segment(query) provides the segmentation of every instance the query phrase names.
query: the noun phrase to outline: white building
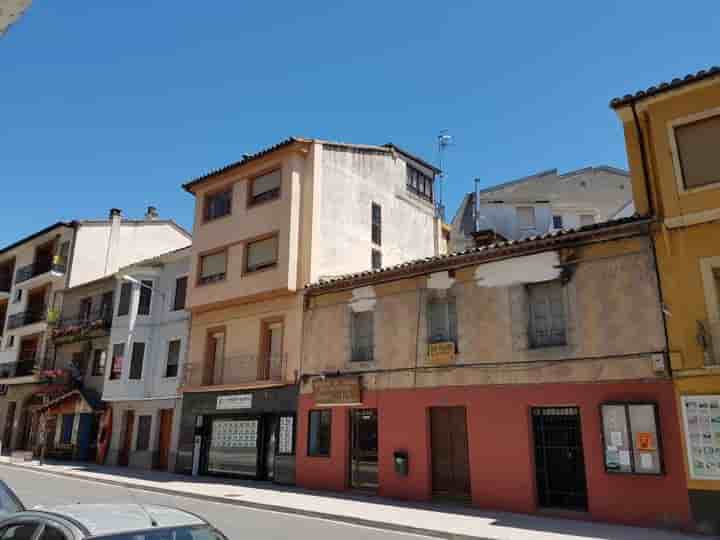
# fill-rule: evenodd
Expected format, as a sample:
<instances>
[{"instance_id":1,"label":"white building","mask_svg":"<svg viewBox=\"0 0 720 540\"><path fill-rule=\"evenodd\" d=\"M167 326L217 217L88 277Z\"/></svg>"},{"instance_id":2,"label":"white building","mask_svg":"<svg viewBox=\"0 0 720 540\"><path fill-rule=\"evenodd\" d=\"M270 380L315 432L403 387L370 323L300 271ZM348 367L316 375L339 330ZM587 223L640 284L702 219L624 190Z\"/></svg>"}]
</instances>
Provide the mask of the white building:
<instances>
[{"instance_id":1,"label":"white building","mask_svg":"<svg viewBox=\"0 0 720 540\"><path fill-rule=\"evenodd\" d=\"M180 415L178 388L183 375L189 332L189 313L185 308L190 260L190 248L183 248L120 269L117 275L116 300L108 353L109 363L106 370L102 399L113 407L113 428L107 462L111 464L164 469L173 468Z\"/></svg>"},{"instance_id":2,"label":"white building","mask_svg":"<svg viewBox=\"0 0 720 540\"><path fill-rule=\"evenodd\" d=\"M24 13L31 5L32 0L0 0L0 37L2 37L8 30Z\"/></svg>"},{"instance_id":3,"label":"white building","mask_svg":"<svg viewBox=\"0 0 720 540\"><path fill-rule=\"evenodd\" d=\"M473 235L489 233L488 239L496 235L500 239L517 240L555 230L579 227L608 220L633 199L629 174L623 170L608 166L596 166L560 174L554 169L480 190L465 196L452 222L451 251L458 251L474 245Z\"/></svg>"},{"instance_id":4,"label":"white building","mask_svg":"<svg viewBox=\"0 0 720 540\"><path fill-rule=\"evenodd\" d=\"M49 330L58 319L62 308L62 291L112 275L121 267L173 249L178 249L190 245L191 235L172 221L158 219L156 210L150 206L144 218L139 220L123 218L119 209L111 209L109 219L59 222L0 250L0 430L4 449L21 449L33 447L35 433L34 407L42 404L39 396L30 404L30 399L40 392L47 381L42 371L55 368Z\"/></svg>"}]
</instances>

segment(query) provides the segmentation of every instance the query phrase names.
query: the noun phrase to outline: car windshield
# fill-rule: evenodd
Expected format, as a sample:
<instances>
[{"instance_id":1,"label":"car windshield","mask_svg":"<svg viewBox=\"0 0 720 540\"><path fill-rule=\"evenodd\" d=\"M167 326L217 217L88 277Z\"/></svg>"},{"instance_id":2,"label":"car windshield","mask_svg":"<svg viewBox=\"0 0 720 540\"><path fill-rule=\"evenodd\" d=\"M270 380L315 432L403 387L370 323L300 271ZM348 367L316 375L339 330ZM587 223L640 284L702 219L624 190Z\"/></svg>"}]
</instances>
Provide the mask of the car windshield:
<instances>
[{"instance_id":1,"label":"car windshield","mask_svg":"<svg viewBox=\"0 0 720 540\"><path fill-rule=\"evenodd\" d=\"M196 526L194 527L181 527L157 529L151 529L144 531L136 531L113 535L94 537L94 540L227 540L225 536L218 531L208 526Z\"/></svg>"}]
</instances>

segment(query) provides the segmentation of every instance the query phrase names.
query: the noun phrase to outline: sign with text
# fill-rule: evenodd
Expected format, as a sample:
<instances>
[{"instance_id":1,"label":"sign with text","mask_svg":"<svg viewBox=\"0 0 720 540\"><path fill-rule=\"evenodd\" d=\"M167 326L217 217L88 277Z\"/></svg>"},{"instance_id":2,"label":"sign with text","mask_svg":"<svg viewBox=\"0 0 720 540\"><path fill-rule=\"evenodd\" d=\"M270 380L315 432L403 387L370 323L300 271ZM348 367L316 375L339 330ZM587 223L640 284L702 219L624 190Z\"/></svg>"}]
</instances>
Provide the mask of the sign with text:
<instances>
[{"instance_id":1,"label":"sign with text","mask_svg":"<svg viewBox=\"0 0 720 540\"><path fill-rule=\"evenodd\" d=\"M453 363L455 360L455 343L450 341L451 342L444 342L432 343L428 345L428 360L435 364L441 364L441 365Z\"/></svg>"},{"instance_id":2,"label":"sign with text","mask_svg":"<svg viewBox=\"0 0 720 540\"><path fill-rule=\"evenodd\" d=\"M337 405L357 405L362 403L361 394L361 384L360 377L337 377L339 378L317 379L313 381L313 394L316 405L322 406Z\"/></svg>"},{"instance_id":3,"label":"sign with text","mask_svg":"<svg viewBox=\"0 0 720 540\"><path fill-rule=\"evenodd\" d=\"M252 394L238 394L236 395L227 395L218 397L216 407L218 410L239 409L247 409L252 408Z\"/></svg>"}]
</instances>

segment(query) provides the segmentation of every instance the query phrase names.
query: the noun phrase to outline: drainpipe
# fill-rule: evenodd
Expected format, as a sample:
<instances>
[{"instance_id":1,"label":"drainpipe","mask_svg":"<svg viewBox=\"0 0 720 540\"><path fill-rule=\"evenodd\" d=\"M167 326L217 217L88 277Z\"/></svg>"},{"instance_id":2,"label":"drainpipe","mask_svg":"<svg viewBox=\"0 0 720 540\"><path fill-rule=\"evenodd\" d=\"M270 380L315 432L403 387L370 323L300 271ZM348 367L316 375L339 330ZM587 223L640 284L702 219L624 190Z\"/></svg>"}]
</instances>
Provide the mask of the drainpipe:
<instances>
[{"instance_id":1,"label":"drainpipe","mask_svg":"<svg viewBox=\"0 0 720 540\"><path fill-rule=\"evenodd\" d=\"M631 105L638 142L640 149L642 167L645 186L648 199L648 203L649 215L653 216L655 212L654 207L652 194L650 186L649 169L645 147L644 137L634 101Z\"/></svg>"}]
</instances>

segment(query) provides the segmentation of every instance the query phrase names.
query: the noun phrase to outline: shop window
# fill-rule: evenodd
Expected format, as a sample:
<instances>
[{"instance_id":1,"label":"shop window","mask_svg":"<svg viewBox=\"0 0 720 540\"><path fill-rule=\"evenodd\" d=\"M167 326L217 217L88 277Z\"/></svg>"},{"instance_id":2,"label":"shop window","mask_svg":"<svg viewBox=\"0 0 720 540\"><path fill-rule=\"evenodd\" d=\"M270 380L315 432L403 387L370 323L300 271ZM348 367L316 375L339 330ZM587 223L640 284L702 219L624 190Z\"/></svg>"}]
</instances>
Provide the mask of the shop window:
<instances>
[{"instance_id":1,"label":"shop window","mask_svg":"<svg viewBox=\"0 0 720 540\"><path fill-rule=\"evenodd\" d=\"M130 304L132 289L132 284L129 282L123 282L121 285L120 296L118 308L117 316L125 316L129 314L130 308Z\"/></svg>"},{"instance_id":2,"label":"shop window","mask_svg":"<svg viewBox=\"0 0 720 540\"><path fill-rule=\"evenodd\" d=\"M109 380L119 380L122 375L122 368L125 346L125 345L121 343L119 344L114 344L113 347L112 359L111 368L109 376Z\"/></svg>"},{"instance_id":3,"label":"shop window","mask_svg":"<svg viewBox=\"0 0 720 540\"><path fill-rule=\"evenodd\" d=\"M74 414L63 414L62 417L61 431L60 438L60 444L70 444L72 440L72 435L74 423Z\"/></svg>"},{"instance_id":4,"label":"shop window","mask_svg":"<svg viewBox=\"0 0 720 540\"><path fill-rule=\"evenodd\" d=\"M294 445L295 447L294 435L295 431L294 426L295 417L291 414L286 416L281 416L279 421L278 434L278 455L293 455L295 452Z\"/></svg>"},{"instance_id":5,"label":"shop window","mask_svg":"<svg viewBox=\"0 0 720 540\"><path fill-rule=\"evenodd\" d=\"M152 421L152 416L148 415L141 415L138 420L138 428L136 444L136 451L147 451L150 447L150 436Z\"/></svg>"},{"instance_id":6,"label":"shop window","mask_svg":"<svg viewBox=\"0 0 720 540\"><path fill-rule=\"evenodd\" d=\"M254 178L250 180L248 206L249 206L276 199L280 197L281 181L281 170L278 169Z\"/></svg>"},{"instance_id":7,"label":"shop window","mask_svg":"<svg viewBox=\"0 0 720 540\"><path fill-rule=\"evenodd\" d=\"M674 134L676 151L683 187L687 190L706 186L720 182L720 155L717 151L717 142L720 137L720 115L715 115L674 127Z\"/></svg>"},{"instance_id":8,"label":"shop window","mask_svg":"<svg viewBox=\"0 0 720 540\"><path fill-rule=\"evenodd\" d=\"M372 311L366 311L362 312L352 312L352 342L351 361L356 362L368 362L373 360L374 344L374 315Z\"/></svg>"},{"instance_id":9,"label":"shop window","mask_svg":"<svg viewBox=\"0 0 720 540\"><path fill-rule=\"evenodd\" d=\"M330 457L331 427L331 410L327 409L322 410L313 410L309 412L308 449L308 456L315 457Z\"/></svg>"},{"instance_id":10,"label":"shop window","mask_svg":"<svg viewBox=\"0 0 720 540\"><path fill-rule=\"evenodd\" d=\"M93 351L92 376L101 376L104 374L106 362L106 351L102 349L97 349Z\"/></svg>"},{"instance_id":11,"label":"shop window","mask_svg":"<svg viewBox=\"0 0 720 540\"><path fill-rule=\"evenodd\" d=\"M456 303L454 296L432 296L429 300L427 305L428 321L428 343L452 342L457 344L457 326Z\"/></svg>"},{"instance_id":12,"label":"shop window","mask_svg":"<svg viewBox=\"0 0 720 540\"><path fill-rule=\"evenodd\" d=\"M135 342L133 344L130 368L129 379L134 380L138 380L142 378L144 354L145 350L145 343L141 342Z\"/></svg>"},{"instance_id":13,"label":"shop window","mask_svg":"<svg viewBox=\"0 0 720 540\"><path fill-rule=\"evenodd\" d=\"M181 345L181 340L173 340L168 343L168 353L165 373L165 377L169 378L176 377L178 373Z\"/></svg>"},{"instance_id":14,"label":"shop window","mask_svg":"<svg viewBox=\"0 0 720 540\"><path fill-rule=\"evenodd\" d=\"M528 284L527 286L530 315L529 328L529 339L531 348L538 348L552 346L561 346L566 344L566 326L565 307L563 299L563 289L559 280L549 282Z\"/></svg>"},{"instance_id":15,"label":"shop window","mask_svg":"<svg viewBox=\"0 0 720 540\"><path fill-rule=\"evenodd\" d=\"M150 280L142 280L140 288L140 295L138 309L138 315L149 315L150 313L152 294L153 282Z\"/></svg>"},{"instance_id":16,"label":"shop window","mask_svg":"<svg viewBox=\"0 0 720 540\"><path fill-rule=\"evenodd\" d=\"M652 403L605 403L601 407L603 430L605 468L607 472L616 473L645 474L662 474L662 457L659 436L657 405Z\"/></svg>"}]
</instances>

